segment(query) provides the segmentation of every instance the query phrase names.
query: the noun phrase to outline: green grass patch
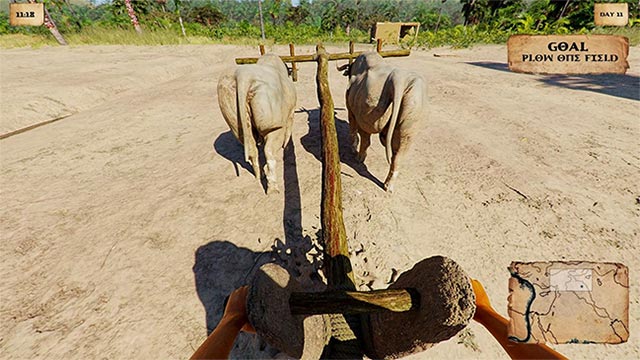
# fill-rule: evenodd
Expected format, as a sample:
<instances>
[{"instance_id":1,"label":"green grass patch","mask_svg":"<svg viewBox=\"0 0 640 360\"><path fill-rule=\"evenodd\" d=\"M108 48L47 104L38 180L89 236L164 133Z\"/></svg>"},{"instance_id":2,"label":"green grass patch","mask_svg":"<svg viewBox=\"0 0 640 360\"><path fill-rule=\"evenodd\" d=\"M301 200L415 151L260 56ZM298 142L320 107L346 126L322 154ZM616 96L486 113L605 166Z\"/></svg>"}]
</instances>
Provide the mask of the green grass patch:
<instances>
[{"instance_id":1,"label":"green grass patch","mask_svg":"<svg viewBox=\"0 0 640 360\"><path fill-rule=\"evenodd\" d=\"M208 28L195 24L188 24L186 31L188 36L184 37L176 26L169 29L143 29L143 34L138 34L132 29L114 28L99 26L85 27L82 31L63 34L69 45L142 45L225 44L248 45L257 45L262 43L258 27L241 22L214 28ZM459 26L442 29L437 32L421 31L416 39L403 43L403 46L423 49L446 46L457 48L464 48L479 44L505 44L510 34L529 33L525 31L508 31L477 26ZM298 45L322 43L345 43L352 39L358 43L368 43L369 34L355 29L348 35L339 29L331 32L325 32L314 26L288 26L276 27L266 26L267 45L294 43ZM10 33L0 35L0 48L56 46L56 42L48 32L35 31L31 33ZM609 34L629 37L631 47L640 44L640 26L596 28L590 31L584 29L573 33L590 34Z\"/></svg>"},{"instance_id":2,"label":"green grass patch","mask_svg":"<svg viewBox=\"0 0 640 360\"><path fill-rule=\"evenodd\" d=\"M43 46L52 46L58 44L52 36L32 34L4 34L0 36L0 48L17 48L26 47L39 48Z\"/></svg>"},{"instance_id":3,"label":"green grass patch","mask_svg":"<svg viewBox=\"0 0 640 360\"><path fill-rule=\"evenodd\" d=\"M595 34L618 35L627 37L629 40L630 46L635 46L640 44L640 26L636 26L630 27L597 27L593 29L590 33Z\"/></svg>"},{"instance_id":4,"label":"green grass patch","mask_svg":"<svg viewBox=\"0 0 640 360\"><path fill-rule=\"evenodd\" d=\"M149 31L145 31L141 34L137 34L133 29L129 30L114 28L115 29L93 28L89 28L80 32L64 35L69 44L78 45L169 45L190 44L192 40L191 37L184 37L172 31L163 30ZM194 37L193 41L203 42L202 36Z\"/></svg>"}]
</instances>

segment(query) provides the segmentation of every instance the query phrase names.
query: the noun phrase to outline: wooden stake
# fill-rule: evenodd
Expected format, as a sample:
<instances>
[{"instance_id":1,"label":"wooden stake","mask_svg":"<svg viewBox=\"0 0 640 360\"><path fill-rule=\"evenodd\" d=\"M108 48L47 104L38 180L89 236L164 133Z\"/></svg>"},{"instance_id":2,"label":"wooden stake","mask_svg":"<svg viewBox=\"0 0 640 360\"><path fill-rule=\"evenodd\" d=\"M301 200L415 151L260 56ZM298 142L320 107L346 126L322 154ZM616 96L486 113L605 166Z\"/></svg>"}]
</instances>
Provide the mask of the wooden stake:
<instances>
[{"instance_id":1,"label":"wooden stake","mask_svg":"<svg viewBox=\"0 0 640 360\"><path fill-rule=\"evenodd\" d=\"M292 80L295 82L297 82L297 66L295 61L293 61L291 62L292 66ZM295 57L295 53L294 44L290 42L289 47L291 57Z\"/></svg>"},{"instance_id":2,"label":"wooden stake","mask_svg":"<svg viewBox=\"0 0 640 360\"><path fill-rule=\"evenodd\" d=\"M353 41L350 41L349 44L349 54L353 56L354 52L355 45ZM350 68L353 62L353 58L351 56L348 60L349 68L348 67L349 74L348 78L350 79L351 77L351 73Z\"/></svg>"},{"instance_id":3,"label":"wooden stake","mask_svg":"<svg viewBox=\"0 0 640 360\"><path fill-rule=\"evenodd\" d=\"M380 38L378 38L377 41L377 45L376 49L378 53L381 53L382 49L383 40Z\"/></svg>"},{"instance_id":4,"label":"wooden stake","mask_svg":"<svg viewBox=\"0 0 640 360\"><path fill-rule=\"evenodd\" d=\"M354 45L355 45L353 41L350 41L349 44L349 54L352 55L354 54ZM353 61L353 57L350 57L349 60L349 65L351 65Z\"/></svg>"},{"instance_id":5,"label":"wooden stake","mask_svg":"<svg viewBox=\"0 0 640 360\"><path fill-rule=\"evenodd\" d=\"M260 52L261 56L265 54L265 48L264 44L260 44L259 47ZM257 62L257 59L256 60Z\"/></svg>"}]
</instances>

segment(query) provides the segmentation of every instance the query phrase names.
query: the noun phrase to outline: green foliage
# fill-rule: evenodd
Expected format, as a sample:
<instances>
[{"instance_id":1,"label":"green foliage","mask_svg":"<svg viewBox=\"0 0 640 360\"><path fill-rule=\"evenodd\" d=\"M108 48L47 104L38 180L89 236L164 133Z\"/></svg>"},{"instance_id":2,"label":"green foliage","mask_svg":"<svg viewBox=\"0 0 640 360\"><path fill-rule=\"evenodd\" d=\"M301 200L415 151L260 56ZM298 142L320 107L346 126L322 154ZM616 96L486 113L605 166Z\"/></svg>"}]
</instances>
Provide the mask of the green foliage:
<instances>
[{"instance_id":1,"label":"green foliage","mask_svg":"<svg viewBox=\"0 0 640 360\"><path fill-rule=\"evenodd\" d=\"M353 27L358 16L358 10L355 4L347 1L330 0L326 2L321 17L321 27L323 31L334 32L335 29L339 27L344 29Z\"/></svg>"},{"instance_id":2,"label":"green foliage","mask_svg":"<svg viewBox=\"0 0 640 360\"><path fill-rule=\"evenodd\" d=\"M416 11L411 19L413 21L420 22L421 27L424 31L428 30L432 30L446 28L451 27L452 23L451 19L445 12L444 14L436 9L432 8L429 8L425 6L421 6Z\"/></svg>"},{"instance_id":3,"label":"green foliage","mask_svg":"<svg viewBox=\"0 0 640 360\"><path fill-rule=\"evenodd\" d=\"M178 16L174 13L153 9L149 13L142 15L138 16L140 22L144 24L147 31L168 30L177 27L179 27L178 22Z\"/></svg>"},{"instance_id":4,"label":"green foliage","mask_svg":"<svg viewBox=\"0 0 640 360\"><path fill-rule=\"evenodd\" d=\"M489 31L476 25L467 26L457 25L457 26L437 31L439 32L425 31L418 34L417 45L422 48L428 48L444 46L451 46L457 48L462 48L471 46L475 44L505 43L511 33L502 30L496 29Z\"/></svg>"},{"instance_id":5,"label":"green foliage","mask_svg":"<svg viewBox=\"0 0 640 360\"><path fill-rule=\"evenodd\" d=\"M462 12L465 19L465 25L477 25L483 23L491 23L495 22L506 15L518 13L526 8L525 4L523 0L460 0L463 5Z\"/></svg>"},{"instance_id":6,"label":"green foliage","mask_svg":"<svg viewBox=\"0 0 640 360\"><path fill-rule=\"evenodd\" d=\"M138 17L145 15L152 11L152 10L157 3L151 0L131 0L131 4L135 12ZM111 5L111 10L115 16L128 16L127 11L124 0L112 0Z\"/></svg>"},{"instance_id":7,"label":"green foliage","mask_svg":"<svg viewBox=\"0 0 640 360\"><path fill-rule=\"evenodd\" d=\"M262 0L267 40L277 43L313 43L318 41L339 42L354 40L361 42L369 41L369 32L375 23L381 21L416 21L421 23L419 37L402 45L428 47L449 45L462 48L477 43L502 43L512 34L614 33L618 31L630 36L632 45L640 32L639 5L638 0L610 0L630 3L630 24L623 29L595 28L593 22L593 0L449 0L444 2L438 0L302 0L294 7L290 0ZM84 43L91 43L90 35L109 43L119 40L129 43L160 41L164 43L179 43L193 41L257 43L261 39L259 27L258 0L131 0L144 32L143 40L123 39L134 33L123 0L115 0L99 5L92 3L71 3L67 0L44 0L50 14L65 37ZM0 8L0 35L21 34L25 36L12 36L13 41L21 44L29 38L38 39L37 44L50 35L45 27L9 27L7 14ZM183 37L178 20L181 14L187 37Z\"/></svg>"},{"instance_id":8,"label":"green foliage","mask_svg":"<svg viewBox=\"0 0 640 360\"><path fill-rule=\"evenodd\" d=\"M206 5L195 7L190 9L187 13L185 20L188 22L194 22L210 28L219 26L219 25L226 20L225 16L218 8L211 4L206 4Z\"/></svg>"},{"instance_id":9,"label":"green foliage","mask_svg":"<svg viewBox=\"0 0 640 360\"><path fill-rule=\"evenodd\" d=\"M13 30L9 23L9 17L8 13L0 12L0 34L7 34L9 33Z\"/></svg>"},{"instance_id":10,"label":"green foliage","mask_svg":"<svg viewBox=\"0 0 640 360\"><path fill-rule=\"evenodd\" d=\"M285 21L291 23L295 25L300 25L307 22L310 16L309 10L305 7L301 6L291 7L287 8L285 15Z\"/></svg>"}]
</instances>

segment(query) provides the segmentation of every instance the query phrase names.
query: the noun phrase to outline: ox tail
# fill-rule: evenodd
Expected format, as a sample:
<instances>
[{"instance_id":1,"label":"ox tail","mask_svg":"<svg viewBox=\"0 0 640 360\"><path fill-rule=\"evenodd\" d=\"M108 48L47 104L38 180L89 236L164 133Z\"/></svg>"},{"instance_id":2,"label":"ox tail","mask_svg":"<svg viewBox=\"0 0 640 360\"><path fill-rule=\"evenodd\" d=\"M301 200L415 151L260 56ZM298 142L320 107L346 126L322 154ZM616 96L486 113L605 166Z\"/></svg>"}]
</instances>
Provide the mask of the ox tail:
<instances>
[{"instance_id":1,"label":"ox tail","mask_svg":"<svg viewBox=\"0 0 640 360\"><path fill-rule=\"evenodd\" d=\"M293 120L292 122L293 117L293 113L287 118L286 122L285 135L284 140L282 146L283 149L286 148L292 137L292 126Z\"/></svg>"},{"instance_id":2,"label":"ox tail","mask_svg":"<svg viewBox=\"0 0 640 360\"><path fill-rule=\"evenodd\" d=\"M404 93L405 88L405 84L404 77L400 76L396 74L392 73L391 75L391 83L393 87L393 93L392 112L391 117L386 136L385 151L386 149L386 157L389 164L391 164L392 160L392 141L400 110L402 104L402 100Z\"/></svg>"},{"instance_id":3,"label":"ox tail","mask_svg":"<svg viewBox=\"0 0 640 360\"><path fill-rule=\"evenodd\" d=\"M241 137L244 148L245 161L251 164L254 170L254 174L257 178L259 175L259 170L257 152L257 146L253 134L251 121L248 109L249 105L247 101L248 95L250 88L250 80L243 72L239 71L236 74L237 107L238 115L238 119L240 123Z\"/></svg>"}]
</instances>

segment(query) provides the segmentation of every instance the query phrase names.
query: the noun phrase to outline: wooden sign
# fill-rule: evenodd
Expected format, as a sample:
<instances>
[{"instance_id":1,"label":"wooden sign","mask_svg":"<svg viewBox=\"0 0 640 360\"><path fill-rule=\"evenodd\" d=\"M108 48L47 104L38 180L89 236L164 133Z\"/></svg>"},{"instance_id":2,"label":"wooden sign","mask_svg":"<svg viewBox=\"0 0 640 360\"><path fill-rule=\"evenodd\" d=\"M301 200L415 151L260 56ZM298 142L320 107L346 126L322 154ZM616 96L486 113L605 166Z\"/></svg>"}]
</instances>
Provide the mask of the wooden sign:
<instances>
[{"instance_id":1,"label":"wooden sign","mask_svg":"<svg viewBox=\"0 0 640 360\"><path fill-rule=\"evenodd\" d=\"M627 26L629 19L628 3L596 3L594 6L594 22L596 26Z\"/></svg>"},{"instance_id":2,"label":"wooden sign","mask_svg":"<svg viewBox=\"0 0 640 360\"><path fill-rule=\"evenodd\" d=\"M44 22L44 3L10 3L10 25L15 26L41 26Z\"/></svg>"},{"instance_id":3,"label":"wooden sign","mask_svg":"<svg viewBox=\"0 0 640 360\"><path fill-rule=\"evenodd\" d=\"M547 74L596 74L611 73L624 74L629 67L627 60L629 49L629 41L627 37L610 35L512 35L507 41L509 70L516 72Z\"/></svg>"}]
</instances>

